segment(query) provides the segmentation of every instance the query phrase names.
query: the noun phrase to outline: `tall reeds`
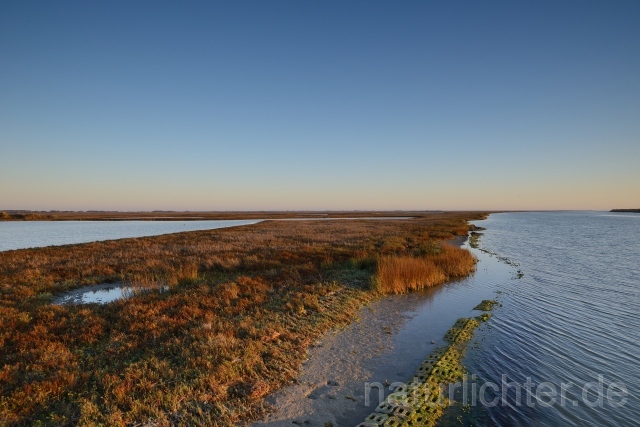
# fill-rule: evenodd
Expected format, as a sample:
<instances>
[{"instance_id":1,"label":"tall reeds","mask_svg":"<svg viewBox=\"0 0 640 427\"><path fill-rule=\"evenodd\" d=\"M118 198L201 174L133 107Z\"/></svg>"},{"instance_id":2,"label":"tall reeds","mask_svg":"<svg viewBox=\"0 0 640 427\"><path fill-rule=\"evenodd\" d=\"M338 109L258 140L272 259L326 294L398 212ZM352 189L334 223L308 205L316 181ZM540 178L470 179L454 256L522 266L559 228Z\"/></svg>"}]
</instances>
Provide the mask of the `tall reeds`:
<instances>
[{"instance_id":1,"label":"tall reeds","mask_svg":"<svg viewBox=\"0 0 640 427\"><path fill-rule=\"evenodd\" d=\"M372 278L373 288L382 293L398 294L429 287L443 283L447 280L457 277L463 277L474 271L476 259L469 251L444 244L434 253L419 256L407 255L387 255L378 257L376 275Z\"/></svg>"}]
</instances>

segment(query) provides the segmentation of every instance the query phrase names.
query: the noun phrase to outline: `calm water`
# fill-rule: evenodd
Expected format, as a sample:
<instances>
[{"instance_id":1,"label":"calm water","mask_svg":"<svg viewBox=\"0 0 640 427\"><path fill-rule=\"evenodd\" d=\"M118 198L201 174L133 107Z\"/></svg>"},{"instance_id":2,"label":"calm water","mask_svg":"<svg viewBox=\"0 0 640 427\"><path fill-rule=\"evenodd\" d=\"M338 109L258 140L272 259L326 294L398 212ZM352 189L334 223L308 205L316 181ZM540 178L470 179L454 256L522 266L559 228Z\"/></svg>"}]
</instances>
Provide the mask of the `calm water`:
<instances>
[{"instance_id":1,"label":"calm water","mask_svg":"<svg viewBox=\"0 0 640 427\"><path fill-rule=\"evenodd\" d=\"M12 221L0 222L0 251L28 248L81 243L126 238L151 236L181 232L213 229L252 224L260 222L260 220L195 220L193 221Z\"/></svg>"},{"instance_id":2,"label":"calm water","mask_svg":"<svg viewBox=\"0 0 640 427\"><path fill-rule=\"evenodd\" d=\"M56 295L53 300L53 304L82 304L91 303L106 304L120 299L129 297L133 295L133 287L124 285L122 282L115 283L91 285L75 290Z\"/></svg>"},{"instance_id":3,"label":"calm water","mask_svg":"<svg viewBox=\"0 0 640 427\"><path fill-rule=\"evenodd\" d=\"M515 382L524 386L529 376L533 384L532 391L538 391L538 383L550 382L557 392L554 404L544 408L544 402L553 402L551 397L541 395L542 404L534 398L530 400L536 407L527 405L525 391L521 392L521 405L516 402L516 386L507 391L507 404L487 409L490 419L497 425L545 426L549 425L616 426L640 425L640 365L640 214L616 214L593 212L559 212L555 213L517 213L495 214L477 224L487 228L480 243L481 247L510 259L525 275L519 280L496 280L495 285L502 307L494 310L494 316L476 336L481 345L468 353L466 364L470 372L478 375L480 384L484 381L500 384L502 374L507 375L507 382ZM611 406L623 398L612 395L611 401L606 396L612 382L625 385L629 394L626 403L620 407ZM599 375L603 380L602 402L598 401ZM566 385L565 402L561 405L562 382ZM611 388L612 392L620 392L620 388ZM584 402L583 391L589 401ZM583 388L591 381L592 387Z\"/></svg>"}]
</instances>

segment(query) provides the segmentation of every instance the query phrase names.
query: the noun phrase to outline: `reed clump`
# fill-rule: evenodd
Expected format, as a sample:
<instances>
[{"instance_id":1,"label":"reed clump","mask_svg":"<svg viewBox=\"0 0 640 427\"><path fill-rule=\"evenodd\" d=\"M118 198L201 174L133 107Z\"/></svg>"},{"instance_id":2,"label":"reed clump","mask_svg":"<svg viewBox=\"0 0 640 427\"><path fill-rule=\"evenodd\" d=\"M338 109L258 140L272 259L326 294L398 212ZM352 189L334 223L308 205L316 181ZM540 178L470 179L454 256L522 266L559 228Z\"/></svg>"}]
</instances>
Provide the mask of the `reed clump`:
<instances>
[{"instance_id":1,"label":"reed clump","mask_svg":"<svg viewBox=\"0 0 640 427\"><path fill-rule=\"evenodd\" d=\"M379 257L377 261L377 273L374 279L375 289L380 292L385 294L390 293L397 294L432 286L443 283L446 279L445 273L438 269L433 261L425 258L418 258L407 255L390 255Z\"/></svg>"},{"instance_id":2,"label":"reed clump","mask_svg":"<svg viewBox=\"0 0 640 427\"><path fill-rule=\"evenodd\" d=\"M449 279L466 276L475 270L476 259L469 251L444 244L438 250L417 256L407 254L378 256L376 274L372 280L374 289L385 294L398 294L442 284Z\"/></svg>"},{"instance_id":3,"label":"reed clump","mask_svg":"<svg viewBox=\"0 0 640 427\"><path fill-rule=\"evenodd\" d=\"M443 244L440 252L429 256L440 270L444 273L447 279L465 277L474 271L476 266L477 260L473 254L467 250L446 244Z\"/></svg>"}]
</instances>

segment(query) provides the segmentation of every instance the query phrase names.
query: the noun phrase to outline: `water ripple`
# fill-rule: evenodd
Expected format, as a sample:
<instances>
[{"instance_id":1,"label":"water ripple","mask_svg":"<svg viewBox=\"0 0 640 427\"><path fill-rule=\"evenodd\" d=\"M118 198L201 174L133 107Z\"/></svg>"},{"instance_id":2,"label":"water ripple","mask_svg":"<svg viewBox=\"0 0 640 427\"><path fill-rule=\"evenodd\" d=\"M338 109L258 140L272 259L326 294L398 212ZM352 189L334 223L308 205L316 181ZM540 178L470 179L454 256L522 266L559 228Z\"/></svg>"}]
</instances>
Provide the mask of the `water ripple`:
<instances>
[{"instance_id":1,"label":"water ripple","mask_svg":"<svg viewBox=\"0 0 640 427\"><path fill-rule=\"evenodd\" d=\"M499 383L503 373L512 381L523 383L530 377L535 384L546 381L553 383L560 392L561 382L575 384L565 395L568 401L578 401L578 405L557 403L549 407L516 405L514 391L505 406L499 405L488 410L492 422L501 425L578 425L601 426L634 425L640 418L638 352L640 337L640 223L634 215L615 215L592 212L563 212L559 213L512 213L491 215L489 219L477 224L487 228L481 241L481 246L517 264L524 274L522 279L504 283L496 288L505 289L500 301L503 305L477 337L482 344L468 359L468 368L484 380ZM582 400L584 384L598 382L599 374L603 379L605 393L603 406L588 407ZM623 407L613 407L607 399L606 390L613 382L626 385L630 396Z\"/></svg>"}]
</instances>

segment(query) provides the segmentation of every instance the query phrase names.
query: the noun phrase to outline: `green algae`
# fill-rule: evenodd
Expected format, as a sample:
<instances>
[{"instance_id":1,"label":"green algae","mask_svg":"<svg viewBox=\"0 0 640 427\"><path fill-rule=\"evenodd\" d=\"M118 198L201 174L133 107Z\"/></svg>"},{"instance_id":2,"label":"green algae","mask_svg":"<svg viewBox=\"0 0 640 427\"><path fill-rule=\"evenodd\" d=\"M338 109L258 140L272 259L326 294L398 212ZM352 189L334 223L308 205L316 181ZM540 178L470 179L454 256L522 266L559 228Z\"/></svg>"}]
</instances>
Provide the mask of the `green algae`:
<instances>
[{"instance_id":1,"label":"green algae","mask_svg":"<svg viewBox=\"0 0 640 427\"><path fill-rule=\"evenodd\" d=\"M492 314L490 313L484 313L479 316L476 317L477 320L481 322L484 322L489 320L492 316Z\"/></svg>"},{"instance_id":2,"label":"green algae","mask_svg":"<svg viewBox=\"0 0 640 427\"><path fill-rule=\"evenodd\" d=\"M492 310L494 306L498 304L498 302L494 300L483 300L481 303L476 306L473 310L486 311L490 311Z\"/></svg>"},{"instance_id":3,"label":"green algae","mask_svg":"<svg viewBox=\"0 0 640 427\"><path fill-rule=\"evenodd\" d=\"M478 232L472 231L470 234L469 243L470 247L474 249L479 249L479 243L480 239L483 234Z\"/></svg>"},{"instance_id":4,"label":"green algae","mask_svg":"<svg viewBox=\"0 0 640 427\"><path fill-rule=\"evenodd\" d=\"M486 313L474 318L459 318L445 335L444 339L448 344L433 351L420 365L409 383L396 387L390 395L361 423L356 427L401 427L434 426L451 402L443 393L447 384L454 383L464 377L466 371L461 362L468 344L480 323L489 319L491 315Z\"/></svg>"}]
</instances>

